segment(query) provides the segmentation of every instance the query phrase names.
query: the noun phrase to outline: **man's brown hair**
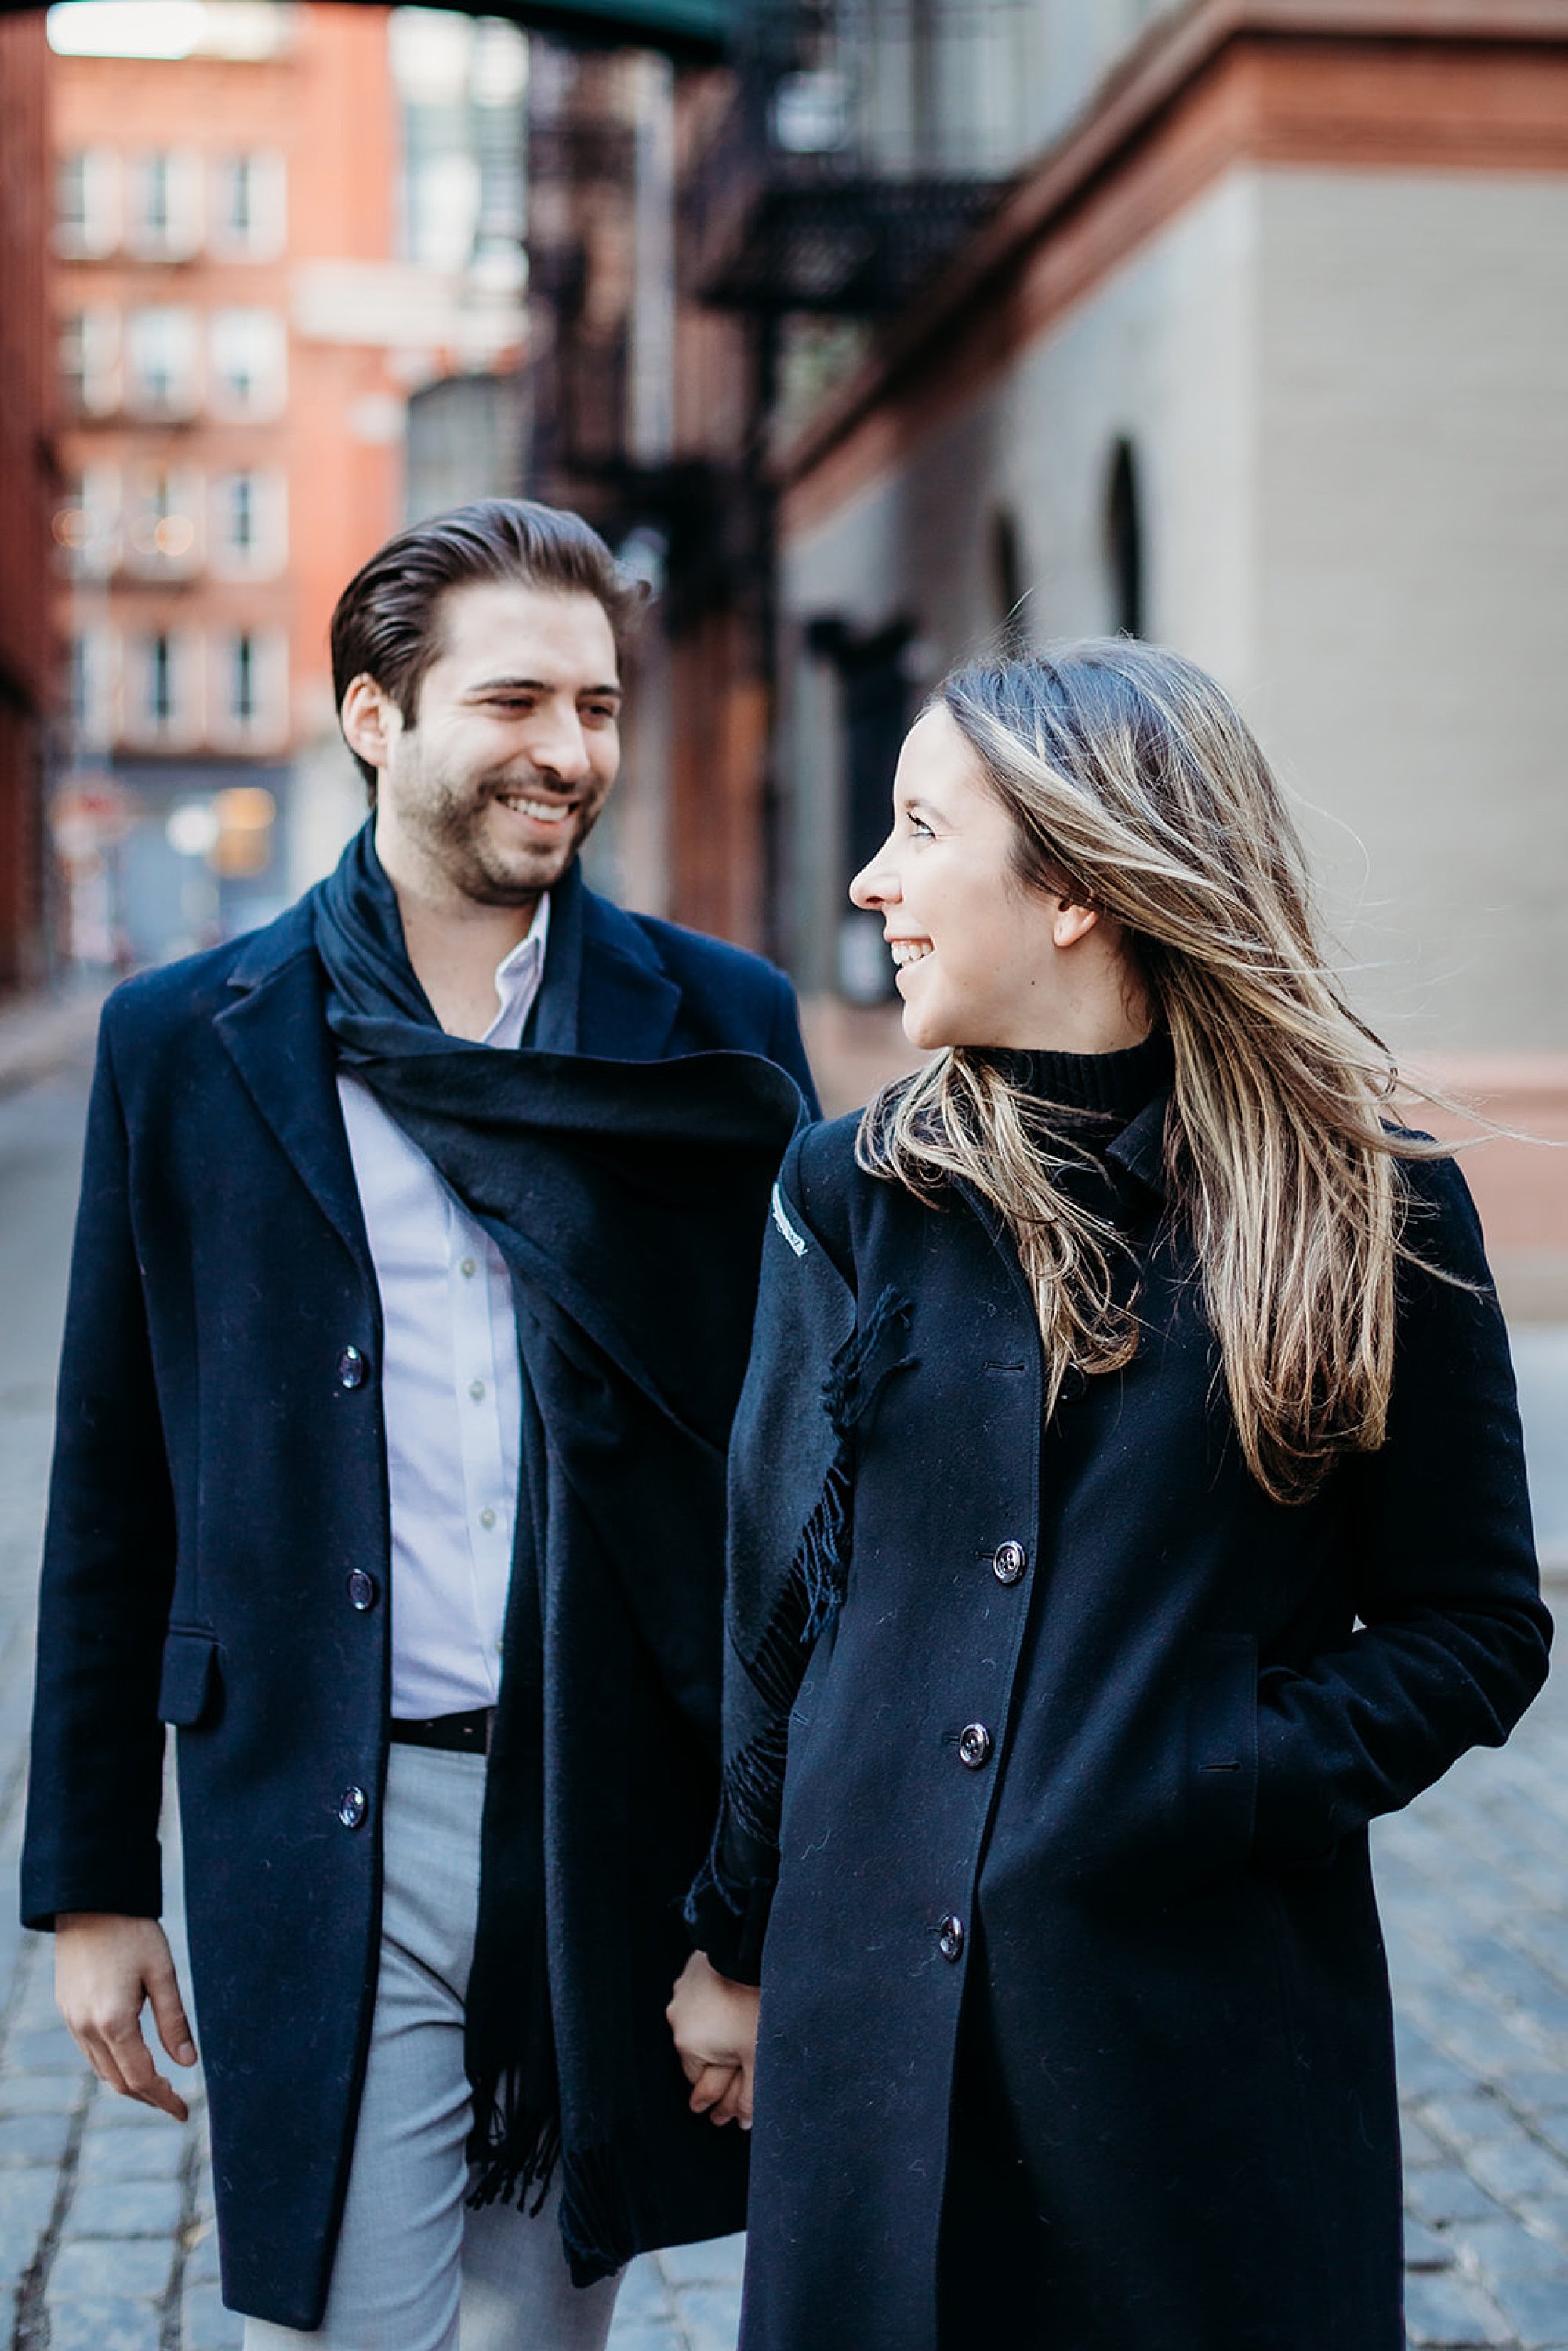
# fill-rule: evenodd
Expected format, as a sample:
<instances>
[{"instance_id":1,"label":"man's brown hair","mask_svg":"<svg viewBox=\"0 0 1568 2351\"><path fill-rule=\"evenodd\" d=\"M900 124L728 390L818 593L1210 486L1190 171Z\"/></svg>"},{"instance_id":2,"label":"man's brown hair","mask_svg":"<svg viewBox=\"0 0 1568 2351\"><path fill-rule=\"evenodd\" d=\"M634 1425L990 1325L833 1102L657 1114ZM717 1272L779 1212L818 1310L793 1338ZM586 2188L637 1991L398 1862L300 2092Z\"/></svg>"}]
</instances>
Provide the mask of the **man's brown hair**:
<instances>
[{"instance_id":1,"label":"man's brown hair","mask_svg":"<svg viewBox=\"0 0 1568 2351\"><path fill-rule=\"evenodd\" d=\"M620 566L604 540L577 514L523 499L494 498L475 502L413 525L386 543L357 573L339 598L330 626L334 691L340 713L349 686L360 674L368 674L393 702L410 728L416 723L421 679L441 651L440 603L449 590L476 581L513 582L555 592L589 594L601 604L619 646L646 601L646 587ZM373 797L376 770L354 754Z\"/></svg>"}]
</instances>

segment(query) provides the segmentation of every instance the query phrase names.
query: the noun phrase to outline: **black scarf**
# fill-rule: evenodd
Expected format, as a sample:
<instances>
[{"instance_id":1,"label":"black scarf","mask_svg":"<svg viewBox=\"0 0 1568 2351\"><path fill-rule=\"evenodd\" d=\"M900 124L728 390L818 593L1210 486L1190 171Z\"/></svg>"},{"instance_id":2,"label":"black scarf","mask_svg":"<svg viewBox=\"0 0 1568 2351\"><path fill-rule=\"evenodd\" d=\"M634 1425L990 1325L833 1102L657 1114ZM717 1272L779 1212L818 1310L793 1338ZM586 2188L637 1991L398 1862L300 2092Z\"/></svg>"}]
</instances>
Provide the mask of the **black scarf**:
<instances>
[{"instance_id":1,"label":"black scarf","mask_svg":"<svg viewBox=\"0 0 1568 2351\"><path fill-rule=\"evenodd\" d=\"M659 1700L636 1687L618 1692L612 1722L626 1721L623 1752L605 1752L604 1683L662 1670L664 1695L706 1735L696 1657L717 1661L725 1444L746 1364L758 1259L772 1176L802 1108L794 1081L764 1059L730 1052L632 1063L469 1043L443 1032L407 958L399 909L366 824L314 899L316 944L328 977L327 1018L344 1064L369 1087L501 1249L513 1277L522 1374L521 1492L484 1813L477 1941L465 2011L477 2201L544 2192L563 2160L562 2230L575 2273L584 2280L619 2266L632 2249L615 2169L634 2084L625 2019L660 1990L632 1980L641 1921L626 1916L638 1865L622 1817L625 1795L659 1802L637 1777L658 1766L647 1731ZM569 917L577 914L575 869L558 894Z\"/></svg>"}]
</instances>

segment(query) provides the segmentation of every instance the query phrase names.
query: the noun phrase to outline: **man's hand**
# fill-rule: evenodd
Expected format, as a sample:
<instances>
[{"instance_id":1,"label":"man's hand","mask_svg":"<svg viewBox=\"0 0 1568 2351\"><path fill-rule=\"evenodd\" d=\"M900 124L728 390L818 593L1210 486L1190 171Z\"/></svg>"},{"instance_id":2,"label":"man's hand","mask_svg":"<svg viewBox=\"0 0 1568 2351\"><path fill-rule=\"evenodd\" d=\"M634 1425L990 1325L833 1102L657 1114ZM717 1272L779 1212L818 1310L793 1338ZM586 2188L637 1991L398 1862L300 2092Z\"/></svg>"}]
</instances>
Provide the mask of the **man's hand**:
<instances>
[{"instance_id":1,"label":"man's hand","mask_svg":"<svg viewBox=\"0 0 1568 2351\"><path fill-rule=\"evenodd\" d=\"M751 2128L753 2082L759 1994L755 1988L732 1982L718 1973L702 1953L695 1953L682 1971L666 2011L685 2075L693 2085L689 2105L695 2113L706 2113L716 2126L737 2119L743 2131Z\"/></svg>"},{"instance_id":2,"label":"man's hand","mask_svg":"<svg viewBox=\"0 0 1568 2351\"><path fill-rule=\"evenodd\" d=\"M57 2006L79 2049L100 2079L117 2093L160 2108L182 2122L188 2120L188 2105L156 2068L139 2022L144 1998L151 2005L163 2049L176 2064L190 2067L197 2058L166 1937L157 1920L108 1914L61 1913L56 1922L56 1995Z\"/></svg>"}]
</instances>

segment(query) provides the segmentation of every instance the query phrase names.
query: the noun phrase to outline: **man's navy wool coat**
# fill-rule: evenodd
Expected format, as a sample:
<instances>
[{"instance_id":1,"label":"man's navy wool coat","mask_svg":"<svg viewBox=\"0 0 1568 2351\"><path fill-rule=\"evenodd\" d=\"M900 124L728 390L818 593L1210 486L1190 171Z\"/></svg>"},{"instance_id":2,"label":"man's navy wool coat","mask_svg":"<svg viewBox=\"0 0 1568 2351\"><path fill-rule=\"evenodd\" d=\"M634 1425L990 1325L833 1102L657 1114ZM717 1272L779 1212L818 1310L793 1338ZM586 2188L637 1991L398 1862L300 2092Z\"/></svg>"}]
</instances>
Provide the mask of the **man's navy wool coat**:
<instances>
[{"instance_id":1,"label":"man's navy wool coat","mask_svg":"<svg viewBox=\"0 0 1568 2351\"><path fill-rule=\"evenodd\" d=\"M389 1608L362 1605L366 1573L384 1598L389 1552L378 1295L343 1126L308 901L250 938L129 982L111 997L102 1023L68 1317L45 1567L23 1909L34 1928L72 1910L157 1916L162 1901L158 1834L164 1724L179 1726L179 1780L197 2025L207 2078L225 2298L235 2308L299 2329L319 2325L346 2180L373 2001L379 1935L380 1803L388 1746ZM789 983L756 956L614 908L580 886L574 870L555 895L537 1040L551 1049L634 1061L727 1048L770 1057L811 1093ZM691 2116L661 2011L667 1986L627 2028L642 2079L662 2084L634 2222L639 2242L677 2241L740 2226L745 2173L734 2138ZM720 1593L714 1571L712 1655L682 1659L669 1698L670 1787L625 1792L641 1802L688 1804L687 1857L668 1886L669 1981L686 1952L677 1899L706 1844L717 1769Z\"/></svg>"},{"instance_id":2,"label":"man's navy wool coat","mask_svg":"<svg viewBox=\"0 0 1568 2351\"><path fill-rule=\"evenodd\" d=\"M934 1207L854 1166L852 1120L806 1131L790 1148L766 1248L754 1355L732 1442L732 1544L737 1575L782 1573L820 1472L790 1500L787 1471L832 1349L891 1292L911 1304L894 1370L857 1436L846 1585L833 1631L819 1641L790 1716L776 1894L765 1930L743 2351L933 2351L950 2110L976 2088L955 2065L961 2011L976 2001L1048 2237L1049 2351L1402 2351L1398 2139L1388 1989L1368 1860L1368 1820L1408 1802L1474 1743L1500 1743L1544 1678L1549 1622L1538 1597L1512 1375L1467 1188L1448 1161L1412 1167L1411 1244L1467 1287L1404 1268L1390 1433L1379 1453L1343 1460L1306 1505L1270 1501L1241 1461L1187 1248L1165 1214L1162 1097L1110 1144L1110 1165L1143 1271L1141 1346L1124 1372L1076 1379L1041 1437L1042 1350L1015 1250L962 1202ZM770 1889L758 1870L750 1913L730 1922L708 1901L703 1938L721 1967L757 1949ZM967 2248L974 2330L1006 2335L982 2245Z\"/></svg>"}]
</instances>

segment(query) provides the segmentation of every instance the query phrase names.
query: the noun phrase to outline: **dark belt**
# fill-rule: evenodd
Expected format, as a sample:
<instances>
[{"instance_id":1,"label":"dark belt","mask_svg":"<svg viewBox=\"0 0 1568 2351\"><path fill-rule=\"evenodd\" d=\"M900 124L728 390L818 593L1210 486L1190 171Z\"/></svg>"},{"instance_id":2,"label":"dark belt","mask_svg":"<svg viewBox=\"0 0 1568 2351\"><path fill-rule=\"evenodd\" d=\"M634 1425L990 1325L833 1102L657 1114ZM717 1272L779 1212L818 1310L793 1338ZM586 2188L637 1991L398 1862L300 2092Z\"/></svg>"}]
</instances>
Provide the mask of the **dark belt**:
<instances>
[{"instance_id":1,"label":"dark belt","mask_svg":"<svg viewBox=\"0 0 1568 2351\"><path fill-rule=\"evenodd\" d=\"M392 1718L390 1737L395 1742L455 1752L487 1753L495 1708L476 1708L423 1719Z\"/></svg>"}]
</instances>

